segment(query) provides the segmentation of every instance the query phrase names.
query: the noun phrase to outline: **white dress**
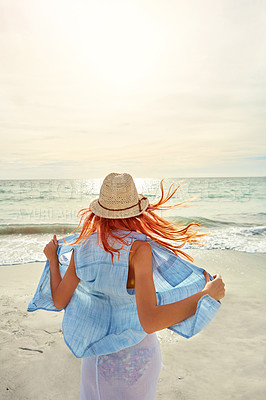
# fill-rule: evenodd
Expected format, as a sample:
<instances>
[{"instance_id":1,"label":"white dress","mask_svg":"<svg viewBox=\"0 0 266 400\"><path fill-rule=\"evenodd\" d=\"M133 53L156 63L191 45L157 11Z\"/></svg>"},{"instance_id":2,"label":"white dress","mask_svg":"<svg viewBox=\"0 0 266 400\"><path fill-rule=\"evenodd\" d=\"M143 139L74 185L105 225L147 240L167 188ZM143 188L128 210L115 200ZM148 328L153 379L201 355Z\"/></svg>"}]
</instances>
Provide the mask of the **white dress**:
<instances>
[{"instance_id":1,"label":"white dress","mask_svg":"<svg viewBox=\"0 0 266 400\"><path fill-rule=\"evenodd\" d=\"M136 345L123 349L118 352L106 355L101 355L82 359L81 364L80 400L155 400L159 374L162 366L160 344L155 332L147 335L141 342Z\"/></svg>"}]
</instances>

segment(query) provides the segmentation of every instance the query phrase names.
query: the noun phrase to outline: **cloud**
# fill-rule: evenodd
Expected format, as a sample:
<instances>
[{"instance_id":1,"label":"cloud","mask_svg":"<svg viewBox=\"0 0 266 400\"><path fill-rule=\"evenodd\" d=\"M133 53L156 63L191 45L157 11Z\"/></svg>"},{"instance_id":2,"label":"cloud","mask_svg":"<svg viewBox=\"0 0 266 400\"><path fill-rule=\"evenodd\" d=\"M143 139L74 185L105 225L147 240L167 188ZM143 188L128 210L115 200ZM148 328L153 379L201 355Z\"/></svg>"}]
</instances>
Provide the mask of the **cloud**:
<instances>
[{"instance_id":1,"label":"cloud","mask_svg":"<svg viewBox=\"0 0 266 400\"><path fill-rule=\"evenodd\" d=\"M251 157L247 157L247 159L262 160L266 160L266 156L255 156Z\"/></svg>"},{"instance_id":2,"label":"cloud","mask_svg":"<svg viewBox=\"0 0 266 400\"><path fill-rule=\"evenodd\" d=\"M2 164L1 177L41 177L56 173L57 177L101 175L110 169L128 168L133 174L154 176L171 175L225 174L246 174L260 175L264 173L261 161L265 160L264 156L256 156L266 144L265 126L266 92L266 40L265 5L259 0L251 2L222 0L217 2L210 0L165 3L142 0L140 9L138 0L131 1L132 18L141 18L157 31L155 38L147 29L143 33L143 43L150 42L145 51L145 60L131 56L138 53L133 39L128 42L126 64L133 74L123 71L119 65L124 40L134 38L134 25L130 33L124 28L120 43L119 29L127 27L123 12L127 0L121 1L121 10L116 5L116 11L122 13L115 29L117 40L112 53L111 27L108 33L110 37L105 41L104 21L98 20L103 27L100 33L97 21L99 15L112 18L113 5L105 2L104 15L98 6L94 8L82 1L77 7L69 2L57 1L48 3L44 0L23 3L15 0L11 4L0 0L0 8L5 17L0 32L0 103L1 113L0 128L3 138L1 145ZM103 35L97 46L97 33ZM135 52L131 53L130 43ZM108 54L112 55L108 62Z\"/></svg>"},{"instance_id":3,"label":"cloud","mask_svg":"<svg viewBox=\"0 0 266 400\"><path fill-rule=\"evenodd\" d=\"M53 162L41 163L38 165L41 167L65 167L78 166L81 164L77 161L57 161Z\"/></svg>"}]
</instances>

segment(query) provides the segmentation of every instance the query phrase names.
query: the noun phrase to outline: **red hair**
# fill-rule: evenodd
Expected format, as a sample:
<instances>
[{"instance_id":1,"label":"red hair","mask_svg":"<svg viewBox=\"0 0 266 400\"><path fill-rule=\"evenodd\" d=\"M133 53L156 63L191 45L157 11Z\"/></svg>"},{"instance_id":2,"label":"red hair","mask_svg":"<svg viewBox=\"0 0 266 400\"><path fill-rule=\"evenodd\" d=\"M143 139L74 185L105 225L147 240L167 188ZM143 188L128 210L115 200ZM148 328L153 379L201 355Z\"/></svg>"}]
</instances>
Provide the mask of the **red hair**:
<instances>
[{"instance_id":1,"label":"red hair","mask_svg":"<svg viewBox=\"0 0 266 400\"><path fill-rule=\"evenodd\" d=\"M77 230L83 221L82 229L78 238L74 243L67 243L63 237L63 241L67 244L77 244L84 240L86 241L93 232L98 232L97 241L100 247L99 236L104 250L111 254L112 264L114 252L118 253L118 258L124 245L130 244L124 240L130 232L124 236L118 237L111 232L115 229L119 229L143 233L156 242L171 250L177 255L181 254L193 263L194 259L179 249L187 243L201 245L198 240L199 237L208 235L211 233L199 234L191 229L192 226L202 226L194 221L186 226L182 226L172 223L161 217L155 214L155 211L173 209L190 200L190 198L180 203L172 205L164 205L176 192L180 185L170 193L172 187L175 183L172 183L168 190L168 192L164 197L163 178L160 182L161 198L156 204L149 204L148 208L139 215L134 217L119 219L111 219L97 216L88 208L84 208L79 211L77 215L80 219L79 225L73 232ZM117 240L122 244L121 248L112 248L108 242L109 235ZM184 242L179 245L169 244L169 240L172 242Z\"/></svg>"}]
</instances>

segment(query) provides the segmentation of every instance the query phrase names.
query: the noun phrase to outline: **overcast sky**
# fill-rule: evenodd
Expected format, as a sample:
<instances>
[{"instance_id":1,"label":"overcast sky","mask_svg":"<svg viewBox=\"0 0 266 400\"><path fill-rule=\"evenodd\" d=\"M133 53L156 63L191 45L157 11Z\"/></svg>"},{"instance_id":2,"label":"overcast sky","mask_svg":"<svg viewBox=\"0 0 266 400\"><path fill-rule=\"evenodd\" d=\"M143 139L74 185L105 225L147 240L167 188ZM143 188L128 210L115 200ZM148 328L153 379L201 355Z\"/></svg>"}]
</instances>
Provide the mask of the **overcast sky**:
<instances>
[{"instance_id":1,"label":"overcast sky","mask_svg":"<svg viewBox=\"0 0 266 400\"><path fill-rule=\"evenodd\" d=\"M75 0L0 0L0 114L1 150L0 179L39 178L100 178L111 172L129 172L135 177L161 178L166 177L253 176L266 176L266 131L266 0L175 0L90 1Z\"/></svg>"}]
</instances>

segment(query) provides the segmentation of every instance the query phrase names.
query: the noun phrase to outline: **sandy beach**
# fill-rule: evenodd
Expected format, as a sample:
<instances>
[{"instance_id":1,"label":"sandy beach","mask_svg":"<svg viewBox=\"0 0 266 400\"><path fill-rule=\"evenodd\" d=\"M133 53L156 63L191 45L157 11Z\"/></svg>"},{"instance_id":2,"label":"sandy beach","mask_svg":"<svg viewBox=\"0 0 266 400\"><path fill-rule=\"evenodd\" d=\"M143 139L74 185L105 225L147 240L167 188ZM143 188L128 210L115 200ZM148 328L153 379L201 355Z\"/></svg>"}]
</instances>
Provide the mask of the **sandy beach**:
<instances>
[{"instance_id":1,"label":"sandy beach","mask_svg":"<svg viewBox=\"0 0 266 400\"><path fill-rule=\"evenodd\" d=\"M237 400L263 400L266 395L265 367L266 323L265 313L266 293L265 289L266 275L266 253L248 253L229 250L192 250L186 251L194 258L194 264L201 266L213 274L220 272L226 284L226 295L215 318L202 332L190 339L186 339L168 330L157 332L161 344L162 360L166 370L161 370L157 393L157 400ZM1 384L0 399L31 400L79 400L80 371L81 360L76 358L67 347L64 341L61 328L63 312L49 312L41 310L31 313L27 313L27 306L36 289L44 264L40 262L13 266L0 266L0 310L1 316L0 339L0 380Z\"/></svg>"}]
</instances>

